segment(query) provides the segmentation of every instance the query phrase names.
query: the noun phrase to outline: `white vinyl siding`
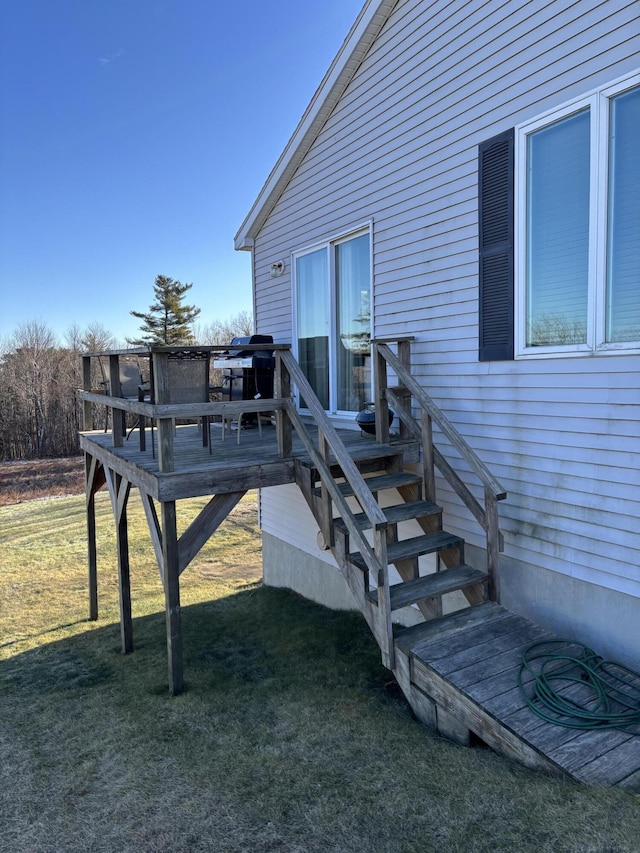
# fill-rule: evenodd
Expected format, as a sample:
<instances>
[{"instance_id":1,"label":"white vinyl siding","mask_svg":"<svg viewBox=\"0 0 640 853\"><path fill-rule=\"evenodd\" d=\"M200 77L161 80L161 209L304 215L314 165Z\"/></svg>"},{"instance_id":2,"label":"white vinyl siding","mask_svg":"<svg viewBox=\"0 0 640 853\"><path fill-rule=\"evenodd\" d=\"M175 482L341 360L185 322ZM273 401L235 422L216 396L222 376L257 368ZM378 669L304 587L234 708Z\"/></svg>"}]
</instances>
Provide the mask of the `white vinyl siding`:
<instances>
[{"instance_id":1,"label":"white vinyl siding","mask_svg":"<svg viewBox=\"0 0 640 853\"><path fill-rule=\"evenodd\" d=\"M482 5L473 2L401 0L254 241L257 331L292 341L291 269L278 279L269 277L270 264L303 246L313 246L365 220L372 219L374 336L413 335L413 372L510 494L499 509L506 556L640 597L640 538L637 532L640 401L637 355L623 354L585 358L478 363L477 151L479 143L637 70L640 41L638 2L568 3L543 0ZM272 534L321 556L315 545L315 527L296 489L267 489L263 498L263 527ZM483 547L482 533L456 497L439 484L445 508L444 525ZM469 482L480 497L479 483Z\"/></svg>"}]
</instances>

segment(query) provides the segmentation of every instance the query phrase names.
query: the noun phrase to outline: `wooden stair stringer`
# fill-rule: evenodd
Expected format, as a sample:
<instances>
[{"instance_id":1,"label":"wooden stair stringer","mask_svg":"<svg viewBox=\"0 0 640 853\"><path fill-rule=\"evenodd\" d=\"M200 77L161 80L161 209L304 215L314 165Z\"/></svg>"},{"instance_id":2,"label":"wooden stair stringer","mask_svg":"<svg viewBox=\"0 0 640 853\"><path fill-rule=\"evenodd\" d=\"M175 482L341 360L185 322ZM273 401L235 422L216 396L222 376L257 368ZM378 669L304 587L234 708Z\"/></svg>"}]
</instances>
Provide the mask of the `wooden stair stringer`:
<instances>
[{"instance_id":1,"label":"wooden stair stringer","mask_svg":"<svg viewBox=\"0 0 640 853\"><path fill-rule=\"evenodd\" d=\"M461 590L463 594L471 606L478 605L482 603L486 600L487 594L486 584L483 582L478 584L468 586ZM448 550L439 553L438 558L448 568L453 568L458 564L457 555ZM429 533L441 528L434 527L434 519L427 516L416 518L416 520L425 533ZM435 616L442 616L441 611ZM400 489L401 496L404 490Z\"/></svg>"},{"instance_id":2,"label":"wooden stair stringer","mask_svg":"<svg viewBox=\"0 0 640 853\"><path fill-rule=\"evenodd\" d=\"M394 566L402 580L401 588L407 583L409 589L429 588L429 581L419 576L418 555L436 551L448 570L441 575L447 575L453 566L468 571L475 571L464 565L464 539L442 532L440 508L422 499L422 477L405 471L400 456L392 453L383 453L379 459L385 466L382 473L372 472L370 465L366 473L374 473L367 483L375 499L380 491L395 489L404 503L387 508L390 522L387 532L389 564ZM369 588L367 567L363 559L355 554L350 554L348 529L343 519L330 517L330 537L323 536L325 548L330 550L366 622L382 648L384 627L381 623L376 591ZM435 578L435 594L431 597L418 596L398 606L416 605L425 621L442 617L442 595L460 588L471 604L478 604L486 599L486 574L478 572L474 576L477 580L471 583L466 575L459 585L448 586L448 579ZM321 499L321 490L316 486L317 473L313 467L296 461L296 481L321 531L325 530L326 508ZM424 540L433 537L437 544L419 549L415 554L397 539L397 523L408 520L416 520L425 532ZM361 529L366 530L369 524L365 513L355 513L355 519ZM347 479L338 486L346 498L354 492ZM393 591L394 598L401 598L409 590L402 589L399 596Z\"/></svg>"}]
</instances>

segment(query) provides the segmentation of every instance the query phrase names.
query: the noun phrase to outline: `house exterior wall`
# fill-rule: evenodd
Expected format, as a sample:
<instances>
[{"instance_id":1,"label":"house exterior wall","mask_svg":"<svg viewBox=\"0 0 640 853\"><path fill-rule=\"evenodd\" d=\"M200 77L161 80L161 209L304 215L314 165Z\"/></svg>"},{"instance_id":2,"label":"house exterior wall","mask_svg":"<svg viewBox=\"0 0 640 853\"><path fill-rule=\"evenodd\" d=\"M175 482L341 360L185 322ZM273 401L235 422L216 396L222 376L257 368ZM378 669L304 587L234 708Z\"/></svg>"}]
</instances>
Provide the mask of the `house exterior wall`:
<instances>
[{"instance_id":1,"label":"house exterior wall","mask_svg":"<svg viewBox=\"0 0 640 853\"><path fill-rule=\"evenodd\" d=\"M630 644L627 625L616 624L617 612L640 614L640 355L597 355L479 363L478 358L478 220L477 155L480 142L636 70L640 65L640 3L616 0L600 3L539 0L496 3L400 0L316 140L254 240L256 330L283 342L292 340L291 253L372 220L374 335L381 337L413 335L412 371L508 492L508 500L499 506L510 607L543 618L552 599L565 615L567 631L579 630L586 639L609 637L609 651L638 664L638 638ZM280 487L263 492L260 513L264 532L328 565L332 558L316 548L316 528L299 492ZM482 531L445 484L438 482L445 528L459 533L478 549L484 545ZM272 263L286 258L286 273L275 280L268 274ZM590 618L574 618L572 601L577 595ZM442 447L464 478L465 465ZM480 495L479 486L469 474L469 485Z\"/></svg>"}]
</instances>

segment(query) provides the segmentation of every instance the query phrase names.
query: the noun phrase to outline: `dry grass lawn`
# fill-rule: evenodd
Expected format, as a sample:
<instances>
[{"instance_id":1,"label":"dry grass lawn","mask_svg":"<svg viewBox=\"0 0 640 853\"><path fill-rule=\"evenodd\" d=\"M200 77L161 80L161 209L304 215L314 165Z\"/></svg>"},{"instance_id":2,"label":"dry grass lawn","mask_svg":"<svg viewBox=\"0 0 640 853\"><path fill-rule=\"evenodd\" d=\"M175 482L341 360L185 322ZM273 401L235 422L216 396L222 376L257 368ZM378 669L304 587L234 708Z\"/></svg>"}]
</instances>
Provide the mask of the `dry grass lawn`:
<instances>
[{"instance_id":1,"label":"dry grass lawn","mask_svg":"<svg viewBox=\"0 0 640 853\"><path fill-rule=\"evenodd\" d=\"M83 456L69 458L19 461L0 463L0 507L31 500L62 496L84 494L84 479Z\"/></svg>"}]
</instances>

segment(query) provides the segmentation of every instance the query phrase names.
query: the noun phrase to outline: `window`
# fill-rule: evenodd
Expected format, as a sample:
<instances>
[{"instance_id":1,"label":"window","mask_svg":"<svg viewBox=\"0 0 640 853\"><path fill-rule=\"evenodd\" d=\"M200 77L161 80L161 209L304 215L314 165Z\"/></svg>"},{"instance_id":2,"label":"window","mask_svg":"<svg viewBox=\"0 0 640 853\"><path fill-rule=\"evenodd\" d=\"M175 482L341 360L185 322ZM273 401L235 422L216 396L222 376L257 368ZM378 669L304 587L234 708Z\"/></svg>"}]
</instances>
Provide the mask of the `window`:
<instances>
[{"instance_id":1,"label":"window","mask_svg":"<svg viewBox=\"0 0 640 853\"><path fill-rule=\"evenodd\" d=\"M640 86L602 90L558 114L519 129L516 149L517 173L516 192L521 191L516 207L518 234L516 245L516 347L519 355L574 353L640 348L640 150L636 141L640 138Z\"/></svg>"},{"instance_id":2,"label":"window","mask_svg":"<svg viewBox=\"0 0 640 853\"><path fill-rule=\"evenodd\" d=\"M300 364L315 393L326 410L334 413L359 411L371 397L370 369L371 287L371 256L370 234L368 229L294 254L294 289L297 353ZM305 407L304 399L300 401L301 408Z\"/></svg>"},{"instance_id":3,"label":"window","mask_svg":"<svg viewBox=\"0 0 640 853\"><path fill-rule=\"evenodd\" d=\"M526 347L565 344L585 344L587 340L589 254L589 183L590 161L590 112L586 110L527 135L526 209L526 316L525 343Z\"/></svg>"},{"instance_id":4,"label":"window","mask_svg":"<svg viewBox=\"0 0 640 853\"><path fill-rule=\"evenodd\" d=\"M640 341L640 86L613 98L610 102L608 180L606 321L605 341L615 343Z\"/></svg>"},{"instance_id":5,"label":"window","mask_svg":"<svg viewBox=\"0 0 640 853\"><path fill-rule=\"evenodd\" d=\"M479 360L484 361L551 355L640 350L640 108L640 74L636 74L546 116L487 140L479 146Z\"/></svg>"}]
</instances>

